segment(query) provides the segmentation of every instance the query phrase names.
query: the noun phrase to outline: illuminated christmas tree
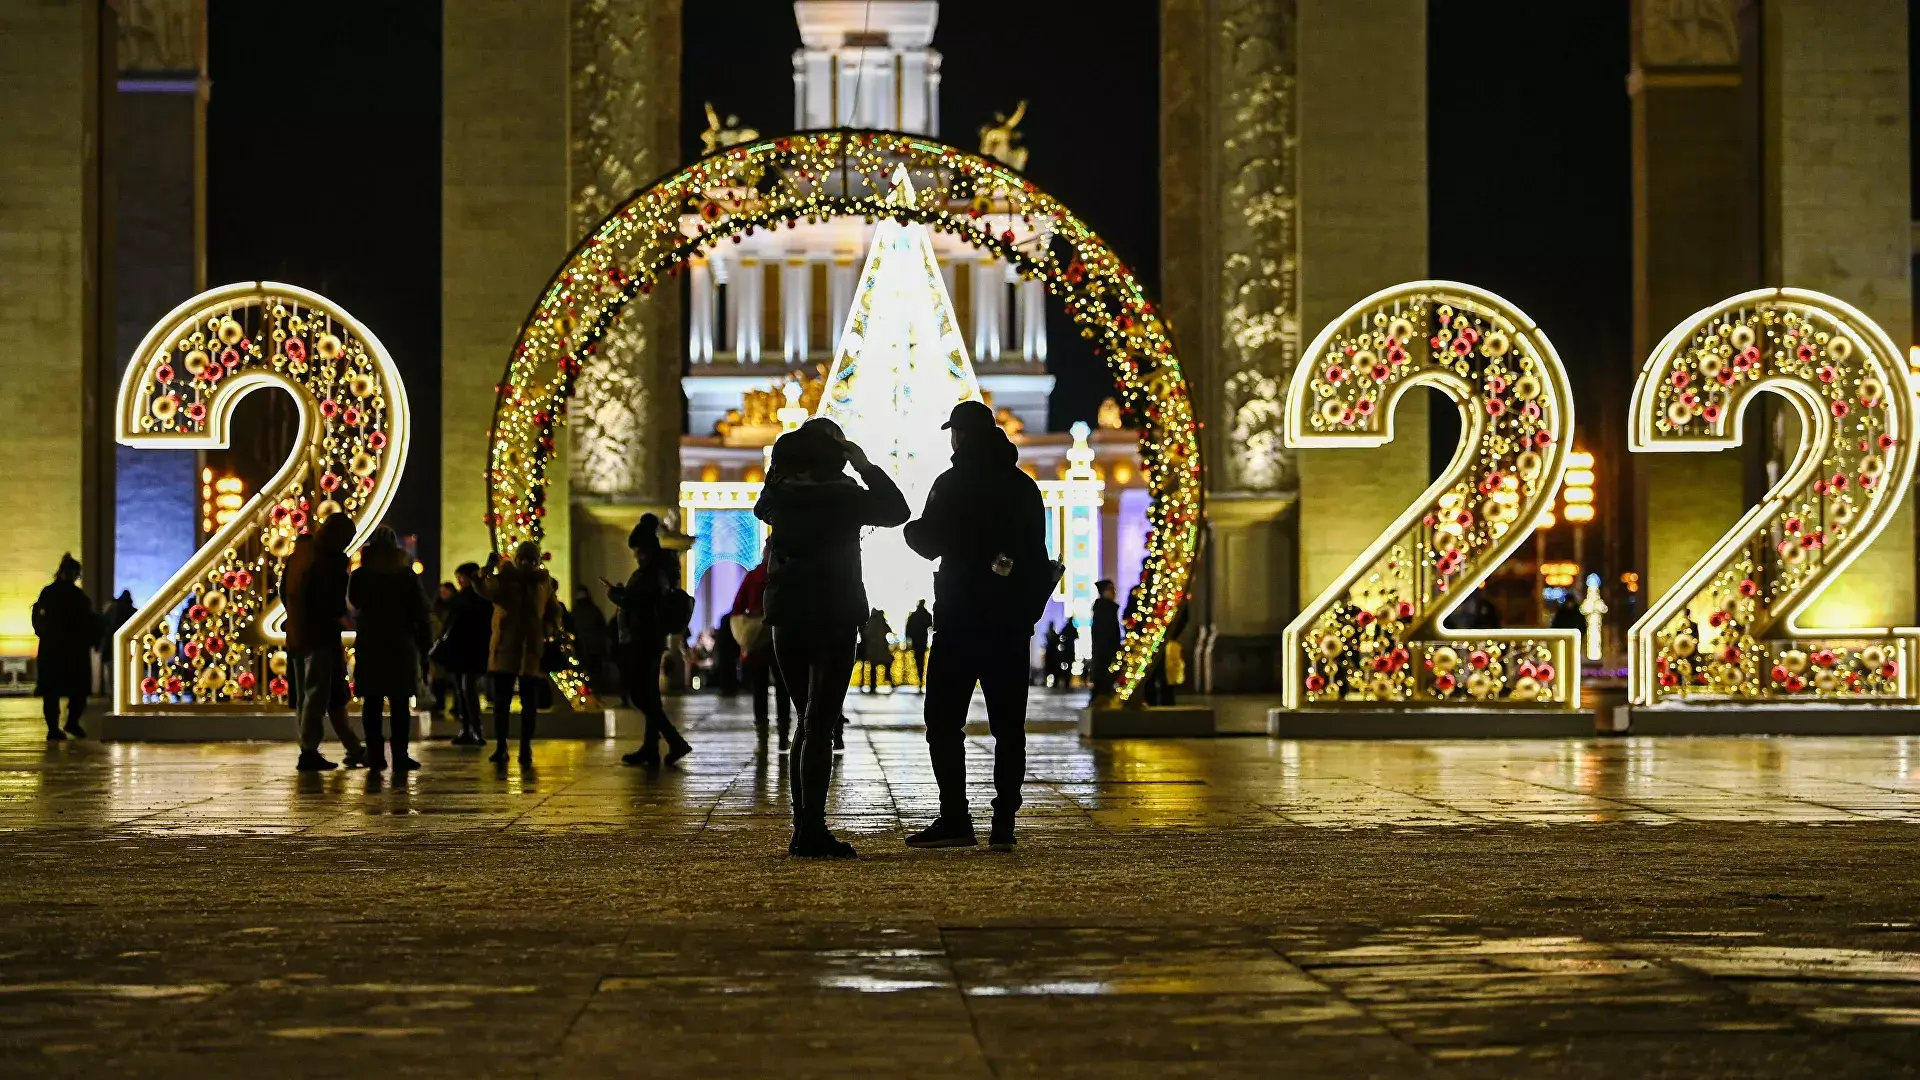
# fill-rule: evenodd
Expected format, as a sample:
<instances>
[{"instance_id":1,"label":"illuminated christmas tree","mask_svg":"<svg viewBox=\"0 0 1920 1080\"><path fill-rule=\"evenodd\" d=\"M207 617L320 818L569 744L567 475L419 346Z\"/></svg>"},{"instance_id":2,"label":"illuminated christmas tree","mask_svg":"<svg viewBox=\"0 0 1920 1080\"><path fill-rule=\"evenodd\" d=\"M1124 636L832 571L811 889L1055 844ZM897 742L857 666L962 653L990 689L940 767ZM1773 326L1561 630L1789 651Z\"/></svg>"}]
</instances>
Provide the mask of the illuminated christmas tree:
<instances>
[{"instance_id":1,"label":"illuminated christmas tree","mask_svg":"<svg viewBox=\"0 0 1920 1080\"><path fill-rule=\"evenodd\" d=\"M877 226L816 415L831 418L896 480L917 516L933 480L949 465L948 433L941 429L955 403L982 398L927 227L883 218ZM887 612L895 628L918 600L931 598L930 565L907 549L898 530L879 530L863 547L869 602ZM905 169L899 169L886 200L890 205L913 206L915 194Z\"/></svg>"}]
</instances>

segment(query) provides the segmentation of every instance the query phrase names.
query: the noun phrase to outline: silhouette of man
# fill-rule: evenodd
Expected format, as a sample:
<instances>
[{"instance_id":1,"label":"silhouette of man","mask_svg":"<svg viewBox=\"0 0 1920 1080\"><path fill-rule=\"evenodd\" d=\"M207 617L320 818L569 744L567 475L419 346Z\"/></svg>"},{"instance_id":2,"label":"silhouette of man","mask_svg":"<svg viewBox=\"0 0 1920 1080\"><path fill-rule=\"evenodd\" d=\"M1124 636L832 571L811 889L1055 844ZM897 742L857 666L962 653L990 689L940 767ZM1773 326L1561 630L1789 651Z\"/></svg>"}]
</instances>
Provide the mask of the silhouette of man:
<instances>
[{"instance_id":1,"label":"silhouette of man","mask_svg":"<svg viewBox=\"0 0 1920 1080\"><path fill-rule=\"evenodd\" d=\"M922 557L941 561L935 576L934 630L925 689L925 722L932 766L941 796L939 819L906 842L913 847L963 847L977 844L965 790L964 725L975 685L983 690L995 747L993 821L989 843L997 850L1011 850L1025 764L1024 722L1027 702L1030 641L1058 574L1047 553L1043 502L1037 483L1018 468L1018 453L983 402L967 401L955 406L945 427L951 433L952 467L934 482L921 517L905 525L905 542Z\"/></svg>"}]
</instances>

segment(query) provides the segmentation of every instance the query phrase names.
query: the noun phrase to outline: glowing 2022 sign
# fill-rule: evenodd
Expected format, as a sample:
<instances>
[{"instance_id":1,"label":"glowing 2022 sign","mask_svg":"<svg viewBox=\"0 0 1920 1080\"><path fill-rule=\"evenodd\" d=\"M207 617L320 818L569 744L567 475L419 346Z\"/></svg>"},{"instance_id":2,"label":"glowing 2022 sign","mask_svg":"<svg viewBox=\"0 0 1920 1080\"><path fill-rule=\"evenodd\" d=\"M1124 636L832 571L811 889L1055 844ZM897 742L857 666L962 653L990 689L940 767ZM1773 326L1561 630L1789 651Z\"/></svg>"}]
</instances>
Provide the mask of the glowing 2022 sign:
<instances>
[{"instance_id":1,"label":"glowing 2022 sign","mask_svg":"<svg viewBox=\"0 0 1920 1080\"><path fill-rule=\"evenodd\" d=\"M1365 448L1392 442L1394 408L1411 388L1434 385L1460 406L1463 440L1443 475L1287 627L1284 638L1285 704L1288 709L1344 706L1577 708L1579 700L1578 632L1541 629L1454 631L1444 625L1445 616L1531 534L1561 485L1574 423L1572 399L1562 363L1544 334L1517 308L1490 292L1448 281L1419 281L1388 288L1359 302L1320 332L1301 357L1287 400L1284 435L1291 448Z\"/></svg>"},{"instance_id":2,"label":"glowing 2022 sign","mask_svg":"<svg viewBox=\"0 0 1920 1080\"><path fill-rule=\"evenodd\" d=\"M298 535L333 512L348 512L357 524L355 545L378 524L394 494L406 461L409 421L407 396L391 358L375 336L338 306L307 290L276 282L225 285L192 298L164 317L142 341L120 387L116 414L120 443L141 449L209 449L230 446L232 416L238 403L253 391L274 388L289 392L300 407L300 433L285 465L118 631L114 707L120 711L251 711L285 706L287 661L277 628L284 615L278 593L284 563Z\"/></svg>"},{"instance_id":3,"label":"glowing 2022 sign","mask_svg":"<svg viewBox=\"0 0 1920 1080\"><path fill-rule=\"evenodd\" d=\"M1768 493L1635 623L1630 632L1630 696L1635 705L1685 701L1906 703L1914 700L1911 670L1919 631L1889 628L1807 629L1797 619L1886 525L1911 488L1916 460L1912 438L1913 392L1901 352L1884 331L1860 311L1830 296L1797 289L1766 289L1735 296L1694 314L1668 334L1641 370L1632 402L1630 449L1636 452L1710 452L1739 446L1741 412L1764 393L1781 395L1797 412L1800 441L1792 461Z\"/></svg>"}]
</instances>

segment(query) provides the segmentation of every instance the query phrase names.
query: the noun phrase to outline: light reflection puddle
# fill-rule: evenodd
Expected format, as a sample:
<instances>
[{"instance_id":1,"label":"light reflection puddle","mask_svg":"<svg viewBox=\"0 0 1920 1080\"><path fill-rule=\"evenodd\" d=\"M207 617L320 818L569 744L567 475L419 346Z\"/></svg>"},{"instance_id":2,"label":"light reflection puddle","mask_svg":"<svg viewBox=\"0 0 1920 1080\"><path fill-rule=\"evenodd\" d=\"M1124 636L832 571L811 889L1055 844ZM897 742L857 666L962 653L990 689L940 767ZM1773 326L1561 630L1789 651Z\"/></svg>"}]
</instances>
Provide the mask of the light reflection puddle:
<instances>
[{"instance_id":1,"label":"light reflection puddle","mask_svg":"<svg viewBox=\"0 0 1920 1080\"><path fill-rule=\"evenodd\" d=\"M219 983L195 984L99 984L79 982L48 982L23 984L0 984L0 994L67 993L114 997L131 1000L161 1000L205 997L225 990L227 985Z\"/></svg>"}]
</instances>

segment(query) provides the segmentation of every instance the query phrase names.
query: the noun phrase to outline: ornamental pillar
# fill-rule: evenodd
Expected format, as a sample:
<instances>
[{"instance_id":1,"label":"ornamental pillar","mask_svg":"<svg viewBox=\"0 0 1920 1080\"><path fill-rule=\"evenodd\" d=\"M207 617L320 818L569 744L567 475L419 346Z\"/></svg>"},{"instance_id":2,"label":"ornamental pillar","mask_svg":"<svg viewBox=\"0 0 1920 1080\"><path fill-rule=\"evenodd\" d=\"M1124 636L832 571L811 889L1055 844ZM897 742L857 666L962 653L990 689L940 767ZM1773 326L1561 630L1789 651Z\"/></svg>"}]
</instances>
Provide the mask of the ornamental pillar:
<instances>
[{"instance_id":1,"label":"ornamental pillar","mask_svg":"<svg viewBox=\"0 0 1920 1080\"><path fill-rule=\"evenodd\" d=\"M9 421L0 427L0 516L8 522L9 552L0 574L0 656L29 656L37 647L30 620L31 605L67 551L87 564L85 586L94 597L104 592L99 561L109 542L103 509L92 495L107 488L101 463L112 442L97 431L95 404L100 400L103 332L100 121L102 74L113 72L109 7L95 3L0 3L0 147L6 147L7 167L0 171L0 361L0 385L5 385Z\"/></svg>"},{"instance_id":2,"label":"ornamental pillar","mask_svg":"<svg viewBox=\"0 0 1920 1080\"><path fill-rule=\"evenodd\" d=\"M1902 348L1912 344L1908 9L1903 0L1770 0L1764 5L1766 194L1765 233L1768 280L1828 293L1863 310ZM1887 626L1912 624L1915 611L1914 506L1909 499L1880 536L1805 614L1806 626ZM1798 432L1771 429L1770 462L1785 465L1798 445Z\"/></svg>"}]
</instances>

